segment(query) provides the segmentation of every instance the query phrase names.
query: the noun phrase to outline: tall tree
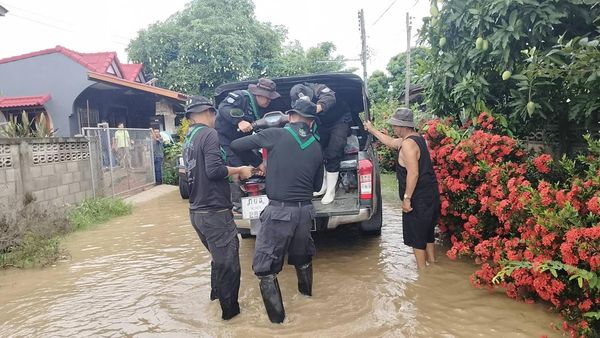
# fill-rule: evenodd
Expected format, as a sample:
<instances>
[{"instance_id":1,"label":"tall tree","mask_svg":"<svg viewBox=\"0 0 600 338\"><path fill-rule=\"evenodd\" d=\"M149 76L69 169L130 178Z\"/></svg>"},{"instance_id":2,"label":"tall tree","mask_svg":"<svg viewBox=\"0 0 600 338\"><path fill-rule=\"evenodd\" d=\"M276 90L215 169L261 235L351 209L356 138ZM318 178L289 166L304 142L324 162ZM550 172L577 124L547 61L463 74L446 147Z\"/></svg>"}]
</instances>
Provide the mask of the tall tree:
<instances>
[{"instance_id":1,"label":"tall tree","mask_svg":"<svg viewBox=\"0 0 600 338\"><path fill-rule=\"evenodd\" d=\"M564 126L570 122L591 123L600 110L600 66L597 60L599 54L600 10L597 0L447 0L439 10L437 0L432 0L431 18L425 18L420 38L432 47L427 59L428 74L425 80L428 107L438 115L452 115L463 118L476 116L485 107L512 118L516 131L524 131L526 126L536 126L545 119L558 120L559 125Z\"/></svg>"},{"instance_id":2,"label":"tall tree","mask_svg":"<svg viewBox=\"0 0 600 338\"><path fill-rule=\"evenodd\" d=\"M127 49L130 59L135 62L143 62L148 73L158 78L158 84L171 89L187 93L196 93L200 91L208 95L213 88L223 83L259 76L265 73L268 64L281 53L281 45L285 35L285 29L260 22L255 18L252 0L194 0L186 5L185 9L173 15L163 22L158 22L139 32L137 37L131 41Z\"/></svg>"},{"instance_id":3,"label":"tall tree","mask_svg":"<svg viewBox=\"0 0 600 338\"><path fill-rule=\"evenodd\" d=\"M328 72L335 72L345 70L345 64L343 55L334 55L336 48L332 42L322 42L315 47L311 47L305 50L298 41L295 41L283 47L281 55L271 61L271 65L267 67L266 74L273 77Z\"/></svg>"}]
</instances>

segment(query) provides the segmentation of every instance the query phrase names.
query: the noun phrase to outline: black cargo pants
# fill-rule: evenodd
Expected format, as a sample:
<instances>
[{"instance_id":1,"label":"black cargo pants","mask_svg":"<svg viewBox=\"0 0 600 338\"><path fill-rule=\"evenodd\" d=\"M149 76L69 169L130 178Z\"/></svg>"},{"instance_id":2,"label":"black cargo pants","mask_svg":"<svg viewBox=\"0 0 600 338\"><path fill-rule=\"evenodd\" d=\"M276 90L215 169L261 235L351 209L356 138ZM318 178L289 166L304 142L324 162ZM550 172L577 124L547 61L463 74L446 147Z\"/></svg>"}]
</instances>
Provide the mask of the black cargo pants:
<instances>
[{"instance_id":1,"label":"black cargo pants","mask_svg":"<svg viewBox=\"0 0 600 338\"><path fill-rule=\"evenodd\" d=\"M331 126L319 126L317 131L320 137L320 142L322 146L325 165L326 172L339 172L340 168L340 163L344 156L344 149L346 145L350 129L349 124L343 121L339 121Z\"/></svg>"},{"instance_id":2,"label":"black cargo pants","mask_svg":"<svg viewBox=\"0 0 600 338\"><path fill-rule=\"evenodd\" d=\"M212 258L211 265L211 299L214 294L221 302L228 301L233 303L237 302L239 293L241 272L239 256L239 241L237 235L237 230L231 210L227 209L219 211L202 212L196 211L190 211L191 222L201 241L210 253Z\"/></svg>"},{"instance_id":3,"label":"black cargo pants","mask_svg":"<svg viewBox=\"0 0 600 338\"><path fill-rule=\"evenodd\" d=\"M255 247L255 253L253 261L253 271L258 276L264 276L278 273L282 270L285 255L288 254L288 264L297 266L301 266L310 263L316 251L310 232L316 212L311 202L279 202L271 201L261 214L260 218L262 225L256 238Z\"/></svg>"}]
</instances>

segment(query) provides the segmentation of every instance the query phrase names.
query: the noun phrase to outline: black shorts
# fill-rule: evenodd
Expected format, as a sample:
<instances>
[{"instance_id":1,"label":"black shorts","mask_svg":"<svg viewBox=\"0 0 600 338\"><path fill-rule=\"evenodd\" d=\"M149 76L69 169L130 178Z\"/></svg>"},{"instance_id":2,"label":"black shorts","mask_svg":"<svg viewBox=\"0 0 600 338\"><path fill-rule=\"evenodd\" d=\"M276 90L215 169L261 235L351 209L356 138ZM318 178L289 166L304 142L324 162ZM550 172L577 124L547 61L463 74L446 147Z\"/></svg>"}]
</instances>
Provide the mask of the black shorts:
<instances>
[{"instance_id":1,"label":"black shorts","mask_svg":"<svg viewBox=\"0 0 600 338\"><path fill-rule=\"evenodd\" d=\"M403 236L404 244L414 248L425 250L427 243L435 242L434 231L440 216L440 206L439 197L432 199L418 199L411 201L412 211L408 213L403 213Z\"/></svg>"}]
</instances>

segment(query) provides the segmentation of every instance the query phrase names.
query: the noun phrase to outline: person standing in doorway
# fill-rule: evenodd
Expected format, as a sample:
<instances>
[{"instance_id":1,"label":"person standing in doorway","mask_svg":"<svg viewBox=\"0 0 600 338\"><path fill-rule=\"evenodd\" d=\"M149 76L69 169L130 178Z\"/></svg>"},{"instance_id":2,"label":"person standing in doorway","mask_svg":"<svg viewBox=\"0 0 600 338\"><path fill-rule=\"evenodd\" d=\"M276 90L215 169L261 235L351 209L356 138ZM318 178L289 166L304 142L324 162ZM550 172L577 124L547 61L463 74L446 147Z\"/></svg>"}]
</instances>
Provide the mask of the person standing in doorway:
<instances>
[{"instance_id":1,"label":"person standing in doorway","mask_svg":"<svg viewBox=\"0 0 600 338\"><path fill-rule=\"evenodd\" d=\"M399 186L399 196L402 201L403 221L403 239L405 244L413 248L418 268L423 269L428 263L435 263L434 240L434 230L440 216L440 197L438 183L425 139L416 132L413 113L409 108L398 108L388 122L392 127L396 138L391 137L374 128L370 121L364 122L364 128L387 146L398 151L396 167L396 174Z\"/></svg>"},{"instance_id":2,"label":"person standing in doorway","mask_svg":"<svg viewBox=\"0 0 600 338\"><path fill-rule=\"evenodd\" d=\"M261 293L269 319L274 323L282 323L286 317L277 276L283 267L285 255L288 254L288 264L295 266L298 280L298 291L303 295L312 296L313 273L312 260L316 250L310 232L316 212L312 202L313 192L321 188L323 176L323 157L321 147L311 131L316 115L316 105L309 101L298 100L288 113L290 122L283 128L266 129L255 134L234 140L231 144L231 149L240 155L252 149L267 148L268 162L259 166L262 171L266 171L266 191L270 202L260 215L261 227L256 237L255 250L252 267L259 280Z\"/></svg>"},{"instance_id":3,"label":"person standing in doorway","mask_svg":"<svg viewBox=\"0 0 600 338\"><path fill-rule=\"evenodd\" d=\"M158 127L154 127L152 130L154 162L154 166L156 185L162 184L162 167L164 155L164 142Z\"/></svg>"},{"instance_id":4,"label":"person standing in doorway","mask_svg":"<svg viewBox=\"0 0 600 338\"><path fill-rule=\"evenodd\" d=\"M184 144L183 155L189 187L190 218L193 226L203 244L211 254L211 300L219 299L222 312L222 319L229 320L240 313L238 298L240 283L239 241L237 235L237 229L233 218L231 197L228 178L233 175L238 175L243 179L250 178L253 168L249 166L231 167L227 166L223 149L219 145L218 133L214 128L217 113L211 102L203 97L193 97L187 101L186 116L191 122Z\"/></svg>"},{"instance_id":5,"label":"person standing in doorway","mask_svg":"<svg viewBox=\"0 0 600 338\"><path fill-rule=\"evenodd\" d=\"M121 164L122 168L126 168L133 169L132 166L130 156L130 149L133 142L130 137L128 132L125 128L124 122L118 122L118 131L115 131L114 140L113 144L116 148L119 159L119 163Z\"/></svg>"}]
</instances>

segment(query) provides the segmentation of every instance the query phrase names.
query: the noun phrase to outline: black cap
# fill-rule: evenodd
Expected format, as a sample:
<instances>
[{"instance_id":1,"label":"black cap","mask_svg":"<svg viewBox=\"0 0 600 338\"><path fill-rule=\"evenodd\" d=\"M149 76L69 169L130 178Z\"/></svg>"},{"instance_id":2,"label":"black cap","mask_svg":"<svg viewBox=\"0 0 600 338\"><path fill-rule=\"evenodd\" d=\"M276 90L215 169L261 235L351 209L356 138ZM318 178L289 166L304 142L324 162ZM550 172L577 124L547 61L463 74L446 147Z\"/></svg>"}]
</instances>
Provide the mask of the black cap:
<instances>
[{"instance_id":1,"label":"black cap","mask_svg":"<svg viewBox=\"0 0 600 338\"><path fill-rule=\"evenodd\" d=\"M211 110L216 113L216 111L211 101L205 97L201 96L193 96L188 98L186 102L186 117L189 117L189 113L199 113L203 112L207 110Z\"/></svg>"},{"instance_id":2,"label":"black cap","mask_svg":"<svg viewBox=\"0 0 600 338\"><path fill-rule=\"evenodd\" d=\"M314 118L317 116L316 109L316 105L313 103L309 101L303 100L297 100L293 105L292 109L287 111L286 114L295 113L308 118Z\"/></svg>"},{"instance_id":3,"label":"black cap","mask_svg":"<svg viewBox=\"0 0 600 338\"><path fill-rule=\"evenodd\" d=\"M298 99L302 98L309 101L312 101L314 94L314 92L311 87L308 86L304 84L296 84L291 88L290 92L290 96L292 104L293 105Z\"/></svg>"}]
</instances>

